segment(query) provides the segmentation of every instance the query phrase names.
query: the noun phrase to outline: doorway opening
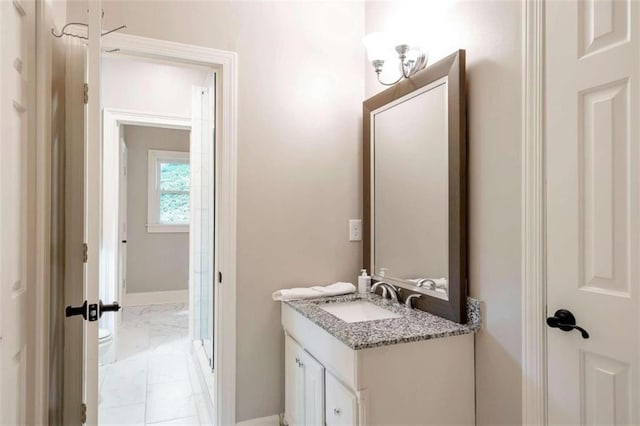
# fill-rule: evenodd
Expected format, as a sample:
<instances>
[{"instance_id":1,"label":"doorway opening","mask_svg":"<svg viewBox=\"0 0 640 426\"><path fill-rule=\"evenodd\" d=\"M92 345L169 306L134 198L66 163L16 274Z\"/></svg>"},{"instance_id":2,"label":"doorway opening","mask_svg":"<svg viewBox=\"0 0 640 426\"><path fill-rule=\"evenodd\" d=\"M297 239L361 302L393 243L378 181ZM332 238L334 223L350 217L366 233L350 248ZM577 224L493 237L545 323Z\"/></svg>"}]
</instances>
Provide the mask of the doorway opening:
<instances>
[{"instance_id":1,"label":"doorway opening","mask_svg":"<svg viewBox=\"0 0 640 426\"><path fill-rule=\"evenodd\" d=\"M207 312L213 320L213 337L202 339L203 322L193 302L203 300L193 277L189 277L189 338L198 361L195 369L206 393L214 424L235 424L236 354L236 286L237 88L237 55L233 52L119 33L100 38L100 9L89 8L89 31L82 25L73 26L73 32L88 39L87 43L73 37L66 39L65 91L65 305L77 306L87 302L86 315L105 311L91 308L104 296L107 303L121 296L119 273L119 197L120 125L168 128L191 128L191 134L202 138L190 138L190 212L202 211L207 203L215 203L215 217L199 216L207 226L208 232L192 232L195 221L190 219L190 260L201 259L213 262L213 266L205 273L190 263L190 272L198 272L198 278L209 286L213 277L212 301ZM99 328L109 328L115 345L123 315L111 313L115 318L101 322L91 317L89 321L67 320L64 324L63 388L64 392L62 415L64 423L99 424ZM170 74L165 75L165 85L150 88L151 74L140 72L138 81L125 79L111 91L101 77L106 58L139 61L135 69L139 71L147 64L168 65L178 68L205 70L211 78L205 86L176 89ZM177 115L162 108L178 105L177 95L190 95L189 102L198 107ZM157 93L174 93L146 110L136 105ZM109 98L130 101L134 106L108 108ZM207 357L203 344L213 339L212 359ZM200 174L201 184L193 185L196 173L206 169L208 175ZM194 255L192 244L197 244L198 255ZM194 146L193 141L202 141L202 147ZM211 179L205 191L205 176ZM128 91L121 90L128 83ZM219 285L224 275L224 286Z\"/></svg>"},{"instance_id":2,"label":"doorway opening","mask_svg":"<svg viewBox=\"0 0 640 426\"><path fill-rule=\"evenodd\" d=\"M99 424L143 424L170 421L186 424L210 424L213 417L215 272L216 268L216 204L217 195L215 129L216 72L212 68L113 54L104 54L102 59L103 129L100 299L106 301L119 300L123 308L119 315L104 316L100 321L99 360Z\"/></svg>"}]
</instances>

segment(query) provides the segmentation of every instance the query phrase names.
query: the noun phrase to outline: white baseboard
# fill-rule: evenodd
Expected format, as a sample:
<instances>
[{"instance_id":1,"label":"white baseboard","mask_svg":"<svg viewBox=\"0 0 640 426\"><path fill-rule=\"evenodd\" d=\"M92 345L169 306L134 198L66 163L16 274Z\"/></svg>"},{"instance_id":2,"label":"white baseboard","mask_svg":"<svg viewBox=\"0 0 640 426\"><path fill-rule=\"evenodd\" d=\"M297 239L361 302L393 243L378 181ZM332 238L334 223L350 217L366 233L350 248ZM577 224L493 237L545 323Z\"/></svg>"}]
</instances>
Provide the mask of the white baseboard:
<instances>
[{"instance_id":1,"label":"white baseboard","mask_svg":"<svg viewBox=\"0 0 640 426\"><path fill-rule=\"evenodd\" d=\"M139 306L159 304L182 303L188 303L188 290L183 290L151 292L130 293L126 293L124 299L124 306Z\"/></svg>"},{"instance_id":2,"label":"white baseboard","mask_svg":"<svg viewBox=\"0 0 640 426\"><path fill-rule=\"evenodd\" d=\"M253 419L237 423L237 426L280 426L280 415L274 415L272 416L265 417Z\"/></svg>"}]
</instances>

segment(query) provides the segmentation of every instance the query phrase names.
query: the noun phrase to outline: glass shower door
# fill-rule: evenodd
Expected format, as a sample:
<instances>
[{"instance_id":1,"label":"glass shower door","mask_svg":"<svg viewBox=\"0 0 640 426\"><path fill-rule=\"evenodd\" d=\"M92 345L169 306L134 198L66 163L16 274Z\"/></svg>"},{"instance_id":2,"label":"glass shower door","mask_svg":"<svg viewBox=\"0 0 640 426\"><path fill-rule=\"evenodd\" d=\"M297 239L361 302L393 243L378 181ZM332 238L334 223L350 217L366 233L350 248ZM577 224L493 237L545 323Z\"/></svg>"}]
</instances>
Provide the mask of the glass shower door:
<instances>
[{"instance_id":1,"label":"glass shower door","mask_svg":"<svg viewBox=\"0 0 640 426\"><path fill-rule=\"evenodd\" d=\"M209 87L193 87L192 125L190 155L191 169L191 220L190 231L191 261L190 274L192 282L193 332L193 339L200 343L212 369L213 368L214 336L215 276L215 162L214 103L214 84Z\"/></svg>"}]
</instances>

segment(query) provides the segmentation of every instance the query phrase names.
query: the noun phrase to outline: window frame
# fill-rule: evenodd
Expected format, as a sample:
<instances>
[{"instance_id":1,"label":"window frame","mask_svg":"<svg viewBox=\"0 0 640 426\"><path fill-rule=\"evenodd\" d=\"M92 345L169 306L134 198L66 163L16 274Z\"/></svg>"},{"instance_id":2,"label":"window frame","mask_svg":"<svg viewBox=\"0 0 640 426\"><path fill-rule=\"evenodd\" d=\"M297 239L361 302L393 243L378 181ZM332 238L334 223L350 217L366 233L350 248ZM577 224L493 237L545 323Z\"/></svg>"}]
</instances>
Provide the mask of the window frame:
<instances>
[{"instance_id":1,"label":"window frame","mask_svg":"<svg viewBox=\"0 0 640 426\"><path fill-rule=\"evenodd\" d=\"M160 187L160 164L164 162L171 162L185 164L190 164L190 152L178 151L158 150L148 149L148 167L147 171L148 177L147 230L148 233L185 233L189 232L190 221L184 224L175 224L161 223L159 219L160 215L160 196L161 192ZM189 192L189 201L191 201L190 196L190 189ZM191 177L191 168L189 171Z\"/></svg>"}]
</instances>

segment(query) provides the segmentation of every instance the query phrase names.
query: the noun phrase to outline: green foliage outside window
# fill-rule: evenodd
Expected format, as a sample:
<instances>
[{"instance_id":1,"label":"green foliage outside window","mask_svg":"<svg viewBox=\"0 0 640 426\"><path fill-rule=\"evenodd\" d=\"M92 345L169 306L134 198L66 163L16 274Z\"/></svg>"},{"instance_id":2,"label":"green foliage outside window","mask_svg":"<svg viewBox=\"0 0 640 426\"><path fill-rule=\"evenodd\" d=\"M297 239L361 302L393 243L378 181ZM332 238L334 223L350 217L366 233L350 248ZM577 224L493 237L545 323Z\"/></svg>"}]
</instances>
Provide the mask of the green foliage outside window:
<instances>
[{"instance_id":1,"label":"green foliage outside window","mask_svg":"<svg viewBox=\"0 0 640 426\"><path fill-rule=\"evenodd\" d=\"M159 219L160 223L171 224L185 224L189 223L190 211L189 189L190 167L188 163L166 162L160 162L160 212Z\"/></svg>"}]
</instances>

